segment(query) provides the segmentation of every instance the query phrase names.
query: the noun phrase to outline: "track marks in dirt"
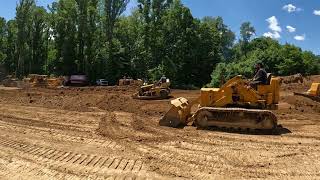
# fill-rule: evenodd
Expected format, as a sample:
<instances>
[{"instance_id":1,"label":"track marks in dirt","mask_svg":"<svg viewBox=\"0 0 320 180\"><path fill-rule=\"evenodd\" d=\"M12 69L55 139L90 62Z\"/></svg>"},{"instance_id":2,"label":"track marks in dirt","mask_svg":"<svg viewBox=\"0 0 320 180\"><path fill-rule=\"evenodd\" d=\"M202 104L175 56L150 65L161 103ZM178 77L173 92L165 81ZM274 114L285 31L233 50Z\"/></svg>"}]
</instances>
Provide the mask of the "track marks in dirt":
<instances>
[{"instance_id":1,"label":"track marks in dirt","mask_svg":"<svg viewBox=\"0 0 320 180\"><path fill-rule=\"evenodd\" d=\"M6 122L2 117L0 120L0 127L3 131L1 132L13 132L21 134L22 136L25 134L36 137L36 139L50 139L50 141L53 141L58 143L65 142L70 143L74 143L93 146L96 147L106 148L110 150L122 150L125 148L124 147L112 140L106 137L102 138L101 137L94 134L77 133L71 129L68 129L68 131L66 131L59 129L50 129L53 127L48 126L44 126L44 128L43 128L20 124L16 124L10 120L10 122ZM33 141L35 140L34 138Z\"/></svg>"},{"instance_id":2,"label":"track marks in dirt","mask_svg":"<svg viewBox=\"0 0 320 180\"><path fill-rule=\"evenodd\" d=\"M58 123L50 122L46 122L39 120L30 119L26 118L20 118L16 117L13 115L0 115L1 119L1 121L6 122L18 124L25 125L23 126L37 127L50 128L64 130L83 131L90 131L90 130L82 128L81 126L73 125L65 125ZM91 131L95 129L93 128L92 128Z\"/></svg>"},{"instance_id":3,"label":"track marks in dirt","mask_svg":"<svg viewBox=\"0 0 320 180\"><path fill-rule=\"evenodd\" d=\"M168 174L172 174L176 176L182 176L191 177L199 179L206 177L208 178L210 174L217 174L225 176L223 177L236 178L241 174L241 177L250 178L284 177L318 177L320 172L319 166L317 166L318 162L314 160L318 158L317 153L320 149L314 149L309 147L287 148L282 149L278 146L267 149L256 147L249 148L239 147L241 149L236 149L220 146L211 146L204 144L200 147L195 142L195 145L191 144L168 143L155 146L144 147L147 151L153 164L152 169L160 173ZM161 164L167 164L163 168ZM310 168L310 164L316 165Z\"/></svg>"},{"instance_id":4,"label":"track marks in dirt","mask_svg":"<svg viewBox=\"0 0 320 180\"><path fill-rule=\"evenodd\" d=\"M48 125L61 127L66 126L74 127L76 129L81 129L79 128L91 130L97 127L100 118L106 113L102 112L82 112L62 110L56 109L52 109L40 107L35 107L16 105L6 104L0 103L0 111L1 115L5 118L5 117L15 119L21 120L19 121L25 120L27 124L29 120L30 125L35 126L41 126L42 123Z\"/></svg>"},{"instance_id":5,"label":"track marks in dirt","mask_svg":"<svg viewBox=\"0 0 320 180\"><path fill-rule=\"evenodd\" d=\"M51 178L58 179L77 179L75 175L68 174L60 172L50 169L44 167L40 168L35 164L17 159L18 158L2 159L4 155L4 154L0 152L1 156L0 163L0 169L1 179L7 180L5 179L17 179L21 180L30 179L53 179Z\"/></svg>"},{"instance_id":6,"label":"track marks in dirt","mask_svg":"<svg viewBox=\"0 0 320 180\"><path fill-rule=\"evenodd\" d=\"M146 173L148 168L141 160L137 159L129 159L118 157L98 156L98 155L78 153L70 151L63 151L51 148L28 144L15 141L7 139L1 138L0 141L0 146L12 149L18 152L22 157L41 164L46 164L46 166L58 171L64 171L73 174L84 175L80 173L96 174L101 175L105 173L108 174L113 174L120 175L127 174L132 175L135 173Z\"/></svg>"}]
</instances>

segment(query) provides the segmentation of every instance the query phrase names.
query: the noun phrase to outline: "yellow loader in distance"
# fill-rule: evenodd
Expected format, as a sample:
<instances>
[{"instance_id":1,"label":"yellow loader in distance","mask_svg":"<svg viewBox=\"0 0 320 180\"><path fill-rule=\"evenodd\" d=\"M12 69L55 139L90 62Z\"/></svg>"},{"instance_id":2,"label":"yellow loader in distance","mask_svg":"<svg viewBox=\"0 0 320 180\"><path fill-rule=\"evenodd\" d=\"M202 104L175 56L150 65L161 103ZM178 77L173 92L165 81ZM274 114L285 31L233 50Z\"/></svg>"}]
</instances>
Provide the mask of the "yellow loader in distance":
<instances>
[{"instance_id":1,"label":"yellow loader in distance","mask_svg":"<svg viewBox=\"0 0 320 180\"><path fill-rule=\"evenodd\" d=\"M193 123L195 125L199 128L215 127L222 128L229 128L241 130L271 130L277 128L277 118L273 112L265 109L277 109L279 100L279 85L280 87L279 79L268 73L268 80L266 85L258 85L257 90L254 89L249 86L247 81L242 78L242 76L237 76L230 80L220 88L201 88L200 97L195 101L190 103L188 100L182 97L171 101L172 107L164 116L159 123L162 126L176 127L183 126ZM191 114L191 109L195 104L199 104L199 106L195 113Z\"/></svg>"},{"instance_id":2,"label":"yellow loader in distance","mask_svg":"<svg viewBox=\"0 0 320 180\"><path fill-rule=\"evenodd\" d=\"M295 92L294 95L301 96L303 96L311 99L315 101L320 102L320 83L312 83L311 88L305 93L299 93Z\"/></svg>"},{"instance_id":3,"label":"yellow loader in distance","mask_svg":"<svg viewBox=\"0 0 320 180\"><path fill-rule=\"evenodd\" d=\"M138 92L133 95L134 100L135 99L144 100L157 100L168 99L170 96L171 91L170 86L170 81L169 79L165 79L165 82L160 82L148 85L141 86L138 91Z\"/></svg>"}]
</instances>

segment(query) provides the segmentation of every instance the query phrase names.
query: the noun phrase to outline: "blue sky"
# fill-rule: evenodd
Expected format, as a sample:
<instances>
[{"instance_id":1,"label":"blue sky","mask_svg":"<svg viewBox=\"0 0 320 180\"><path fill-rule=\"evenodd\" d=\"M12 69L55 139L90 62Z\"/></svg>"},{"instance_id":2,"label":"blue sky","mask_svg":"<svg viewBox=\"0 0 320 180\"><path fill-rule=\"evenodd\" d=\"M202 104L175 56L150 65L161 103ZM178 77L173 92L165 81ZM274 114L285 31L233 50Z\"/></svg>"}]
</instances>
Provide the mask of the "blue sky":
<instances>
[{"instance_id":1,"label":"blue sky","mask_svg":"<svg viewBox=\"0 0 320 180\"><path fill-rule=\"evenodd\" d=\"M320 0L181 0L185 5L190 8L194 16L194 17L201 18L205 16L221 16L229 27L238 34L241 23L249 20L256 29L256 36L270 36L277 39L282 43L288 42L298 46L305 50L310 50L319 55L320 53ZM15 12L16 1L12 0L0 0L1 4L0 9L0 16L4 17L8 19L14 18ZM55 0L37 0L38 5L46 6L48 4L53 2ZM135 0L131 0L128 9L128 13L136 4Z\"/></svg>"}]
</instances>

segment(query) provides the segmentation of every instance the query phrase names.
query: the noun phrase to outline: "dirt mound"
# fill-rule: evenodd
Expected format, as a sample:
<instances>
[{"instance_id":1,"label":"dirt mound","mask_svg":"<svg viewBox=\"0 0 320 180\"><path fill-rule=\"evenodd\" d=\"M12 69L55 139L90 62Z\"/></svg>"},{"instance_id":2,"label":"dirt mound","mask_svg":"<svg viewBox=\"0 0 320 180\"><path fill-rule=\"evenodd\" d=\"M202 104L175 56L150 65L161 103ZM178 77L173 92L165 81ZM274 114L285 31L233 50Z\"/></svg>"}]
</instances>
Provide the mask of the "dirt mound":
<instances>
[{"instance_id":1,"label":"dirt mound","mask_svg":"<svg viewBox=\"0 0 320 180\"><path fill-rule=\"evenodd\" d=\"M315 82L320 82L320 75L313 75L315 76L311 76L310 75L309 80Z\"/></svg>"},{"instance_id":2,"label":"dirt mound","mask_svg":"<svg viewBox=\"0 0 320 180\"><path fill-rule=\"evenodd\" d=\"M294 75L288 76L284 76L280 77L280 83L288 84L295 83L303 83L304 81L304 77L300 74L296 74Z\"/></svg>"},{"instance_id":3,"label":"dirt mound","mask_svg":"<svg viewBox=\"0 0 320 180\"><path fill-rule=\"evenodd\" d=\"M295 77L299 79L297 80L293 80L291 81L287 80L283 80L283 82L281 85L281 90L287 92L305 92L309 89L310 89L311 84L315 82L320 82L320 75L314 75L316 76L311 76L303 77L303 80L301 81L300 77ZM288 77L279 77L285 79Z\"/></svg>"},{"instance_id":4,"label":"dirt mound","mask_svg":"<svg viewBox=\"0 0 320 180\"><path fill-rule=\"evenodd\" d=\"M282 98L282 102L288 103L290 105L289 109L295 111L311 113L320 113L320 103L317 102L305 97L297 96L286 96Z\"/></svg>"},{"instance_id":5,"label":"dirt mound","mask_svg":"<svg viewBox=\"0 0 320 180\"><path fill-rule=\"evenodd\" d=\"M119 101L116 99L110 99L106 97L116 97L120 95L128 97L136 90L132 88L122 87L90 87L80 88L74 87L70 88L54 89L38 88L33 88L22 90L9 91L1 90L0 95L0 102L8 102L26 105L40 106L42 107L53 108L84 112L89 111L93 111L92 107L93 108L97 108L101 102L107 101L113 104L114 102L114 108L111 104L111 109L118 109L122 109L121 106L126 107L125 102L126 100ZM101 109L109 110L106 107Z\"/></svg>"},{"instance_id":6,"label":"dirt mound","mask_svg":"<svg viewBox=\"0 0 320 180\"><path fill-rule=\"evenodd\" d=\"M104 110L109 111L122 111L132 113L136 113L134 114L145 116L145 115L150 116L160 116L166 112L168 110L169 106L169 102L167 103L163 103L163 101L141 101L133 99L130 95L107 94L106 94L102 99L101 101L97 103L97 107Z\"/></svg>"},{"instance_id":7,"label":"dirt mound","mask_svg":"<svg viewBox=\"0 0 320 180\"><path fill-rule=\"evenodd\" d=\"M101 120L99 124L97 131L100 135L114 139L126 139L127 141L146 142L153 142L151 143L169 141L172 137L176 137L176 133L170 136L167 131L161 131L157 128L159 127L157 118L151 118L147 121L144 120L146 119L135 114L117 111L115 112L108 112Z\"/></svg>"}]
</instances>

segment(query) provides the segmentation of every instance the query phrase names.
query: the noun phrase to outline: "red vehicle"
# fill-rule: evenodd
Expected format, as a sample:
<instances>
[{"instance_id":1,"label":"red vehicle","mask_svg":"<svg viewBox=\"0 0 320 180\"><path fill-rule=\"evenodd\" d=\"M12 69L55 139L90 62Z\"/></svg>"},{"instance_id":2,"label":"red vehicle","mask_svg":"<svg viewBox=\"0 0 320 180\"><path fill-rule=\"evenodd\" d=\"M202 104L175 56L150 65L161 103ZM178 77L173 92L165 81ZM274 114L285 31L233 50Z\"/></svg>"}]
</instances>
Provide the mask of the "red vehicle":
<instances>
[{"instance_id":1,"label":"red vehicle","mask_svg":"<svg viewBox=\"0 0 320 180\"><path fill-rule=\"evenodd\" d=\"M65 77L64 85L67 86L85 86L89 85L88 77L85 75L70 75L72 76Z\"/></svg>"}]
</instances>

